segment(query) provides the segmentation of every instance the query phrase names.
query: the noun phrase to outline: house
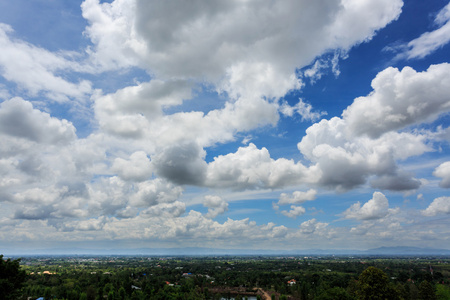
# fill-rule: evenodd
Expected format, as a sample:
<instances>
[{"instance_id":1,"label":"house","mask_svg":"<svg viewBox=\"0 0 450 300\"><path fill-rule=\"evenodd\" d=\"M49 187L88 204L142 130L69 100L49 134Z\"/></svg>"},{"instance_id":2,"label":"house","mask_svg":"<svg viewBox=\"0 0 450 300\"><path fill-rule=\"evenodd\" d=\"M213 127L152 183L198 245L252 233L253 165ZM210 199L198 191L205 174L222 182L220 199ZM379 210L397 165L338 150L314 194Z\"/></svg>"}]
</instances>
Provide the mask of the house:
<instances>
[{"instance_id":1,"label":"house","mask_svg":"<svg viewBox=\"0 0 450 300\"><path fill-rule=\"evenodd\" d=\"M296 284L296 280L294 279L292 279L288 281L287 284L291 286Z\"/></svg>"},{"instance_id":2,"label":"house","mask_svg":"<svg viewBox=\"0 0 450 300\"><path fill-rule=\"evenodd\" d=\"M43 274L50 275L56 274L49 271L43 271Z\"/></svg>"}]
</instances>

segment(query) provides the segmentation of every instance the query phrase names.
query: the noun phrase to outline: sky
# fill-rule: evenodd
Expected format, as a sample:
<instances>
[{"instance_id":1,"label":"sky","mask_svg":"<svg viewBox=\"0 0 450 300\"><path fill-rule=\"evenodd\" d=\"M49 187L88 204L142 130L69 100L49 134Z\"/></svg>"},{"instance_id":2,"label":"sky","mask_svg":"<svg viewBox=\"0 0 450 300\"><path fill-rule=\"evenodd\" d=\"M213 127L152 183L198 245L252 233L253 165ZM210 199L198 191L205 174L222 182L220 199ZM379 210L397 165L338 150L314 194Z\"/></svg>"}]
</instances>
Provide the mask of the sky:
<instances>
[{"instance_id":1,"label":"sky","mask_svg":"<svg viewBox=\"0 0 450 300\"><path fill-rule=\"evenodd\" d=\"M303 250L308 249L365 249L397 246L450 248L450 3L442 0L297 0L275 1L268 0L190 1L116 0L112 1L0 0L0 251L19 252L34 249L116 249L201 247L227 249Z\"/></svg>"}]
</instances>

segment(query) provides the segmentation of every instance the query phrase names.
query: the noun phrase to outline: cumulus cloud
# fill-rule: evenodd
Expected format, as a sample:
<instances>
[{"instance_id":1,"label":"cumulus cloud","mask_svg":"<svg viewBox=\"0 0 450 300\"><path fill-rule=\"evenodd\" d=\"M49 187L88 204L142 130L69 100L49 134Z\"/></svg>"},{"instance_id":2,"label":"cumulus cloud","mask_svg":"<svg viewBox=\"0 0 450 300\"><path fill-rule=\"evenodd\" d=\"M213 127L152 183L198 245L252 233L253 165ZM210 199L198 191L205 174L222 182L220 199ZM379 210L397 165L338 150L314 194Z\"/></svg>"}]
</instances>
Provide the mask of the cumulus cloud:
<instances>
[{"instance_id":1,"label":"cumulus cloud","mask_svg":"<svg viewBox=\"0 0 450 300\"><path fill-rule=\"evenodd\" d=\"M423 209L422 213L424 216L435 216L441 214L450 214L450 197L441 197L434 199L432 203L424 210Z\"/></svg>"},{"instance_id":2,"label":"cumulus cloud","mask_svg":"<svg viewBox=\"0 0 450 300\"><path fill-rule=\"evenodd\" d=\"M373 92L367 96L357 98L341 115L347 124L346 129L348 135L357 136L366 135L372 138L377 138L388 131L398 130L411 125L434 121L440 115L450 110L450 98L449 94L450 84L450 64L444 63L436 65L431 65L426 71L417 72L408 66L400 70L390 67L377 74L372 82Z\"/></svg>"},{"instance_id":3,"label":"cumulus cloud","mask_svg":"<svg viewBox=\"0 0 450 300\"><path fill-rule=\"evenodd\" d=\"M15 137L24 138L34 142L48 144L66 144L72 141L76 138L76 129L68 120L61 120L50 116L49 114L33 108L31 103L20 98L14 98L0 103L0 133Z\"/></svg>"},{"instance_id":4,"label":"cumulus cloud","mask_svg":"<svg viewBox=\"0 0 450 300\"><path fill-rule=\"evenodd\" d=\"M48 219L51 215L52 212L54 212L54 208L50 206L40 205L38 206L19 206L15 212L13 218L17 219L30 220L43 220Z\"/></svg>"},{"instance_id":5,"label":"cumulus cloud","mask_svg":"<svg viewBox=\"0 0 450 300\"><path fill-rule=\"evenodd\" d=\"M389 190L396 191L401 191L418 189L421 185L421 181L413 177L413 174L408 173L399 171L394 174L388 174L380 176L370 181L370 183L373 188Z\"/></svg>"},{"instance_id":6,"label":"cumulus cloud","mask_svg":"<svg viewBox=\"0 0 450 300\"><path fill-rule=\"evenodd\" d=\"M63 226L59 229L62 231L68 232L69 231L97 231L102 230L104 226L107 221L107 218L103 216L99 216L101 217L77 221L71 221L61 225Z\"/></svg>"},{"instance_id":7,"label":"cumulus cloud","mask_svg":"<svg viewBox=\"0 0 450 300\"><path fill-rule=\"evenodd\" d=\"M346 219L368 220L379 219L385 217L389 212L389 204L388 200L385 195L380 192L374 192L372 199L371 199L362 206L359 201L354 204L350 207L344 212L342 214Z\"/></svg>"},{"instance_id":8,"label":"cumulus cloud","mask_svg":"<svg viewBox=\"0 0 450 300\"><path fill-rule=\"evenodd\" d=\"M295 218L298 216L303 215L306 211L304 207L300 206L291 205L290 210L288 211L281 211L282 214L290 218Z\"/></svg>"},{"instance_id":9,"label":"cumulus cloud","mask_svg":"<svg viewBox=\"0 0 450 300\"><path fill-rule=\"evenodd\" d=\"M341 191L347 190L355 187L364 184L371 175L375 175L381 177L385 175L395 178L399 177L398 182L402 184L397 186L381 181L373 181L374 185L378 184L383 187L398 190L411 187L417 188L417 181L406 178L407 173L401 171L396 163L397 160L424 153L432 150L426 143L426 137L418 134L392 132L384 135L378 139L374 140L364 137L356 138L346 137L343 133L346 128L345 120L336 117L329 120L323 120L307 129L306 134L298 145L298 147L302 154L315 164L314 168L318 174L318 184ZM405 147L398 148L397 144L401 144Z\"/></svg>"},{"instance_id":10,"label":"cumulus cloud","mask_svg":"<svg viewBox=\"0 0 450 300\"><path fill-rule=\"evenodd\" d=\"M397 161L422 154L432 150L428 142L436 134L425 132L396 132L399 130L426 122L431 122L450 110L449 87L450 64L443 64L431 66L425 72L417 72L406 66L402 71L392 68L388 68L378 74L372 83L374 91L367 96L357 98L343 113L341 118L336 117L316 123L306 130L306 134L298 145L300 152L314 164L320 174L319 184L343 191L364 184L370 176L377 176L371 180L372 187L394 190L407 190L420 188L420 181L398 167Z\"/></svg>"},{"instance_id":11,"label":"cumulus cloud","mask_svg":"<svg viewBox=\"0 0 450 300\"><path fill-rule=\"evenodd\" d=\"M148 82L133 86L126 87L110 94L96 96L95 107L96 115L102 128L108 132L123 137L143 137L146 129L150 128L150 122L154 121L162 117L163 113L163 108L181 104L183 100L191 98L191 89L189 84L185 81L180 80L170 81L164 81L155 79Z\"/></svg>"},{"instance_id":12,"label":"cumulus cloud","mask_svg":"<svg viewBox=\"0 0 450 300\"><path fill-rule=\"evenodd\" d=\"M232 247L237 240L266 241L270 238L297 245L300 239L333 233L328 224L313 219L303 222L297 231L270 222L260 225L248 219L217 222L213 219L227 211L228 203L220 197L208 195L202 203L209 211L204 214L188 209L182 197L185 185L236 190L259 189L278 189L289 186L299 189L308 183L316 187L330 187L342 191L370 182L372 187L394 190L410 190L420 188L420 181L397 165L398 161L433 150L427 142L431 132L396 132L426 122L431 122L449 110L449 83L450 67L446 64L436 65L421 73L407 67L402 70L387 68L372 81L373 92L358 99L342 113L342 117L323 120L310 127L298 147L303 156L300 161L271 157L269 150L251 143L230 153L211 158L207 156L208 148L220 143L235 142L237 137L251 137L255 128L277 125L281 114L290 117L299 115L303 121L316 122L326 114L301 99L293 107L279 100L288 92L303 87L303 80L317 81L330 67L335 76L339 74L338 61L351 47L370 39L376 31L398 17L403 2L399 0L363 1L359 0L337 1L235 2L163 2L136 0L118 0L106 2L87 0L82 3L83 17L89 22L84 34L93 44L87 49L88 61L80 63L82 56L65 52L53 53L14 38L12 28L0 25L0 42L4 55L0 59L0 72L4 78L33 96L46 96L39 104L49 110L44 100L61 101L86 98L90 93L95 116L93 132L85 138L77 138L74 124L37 109L29 102L19 98L5 100L10 93L0 84L0 97L6 98L0 105L0 201L8 207L12 221L0 219L1 225L24 224L14 228L16 235L38 240L45 233L58 240L68 231L79 237L200 242L215 246L217 241ZM121 70L133 67L144 68L152 79L108 93L98 90L93 92L90 81L76 81L74 74ZM384 194L374 193L373 198L364 204L356 203L343 213L344 217L364 221L385 219L392 211ZM181 111L200 85L219 93L224 106L203 111ZM282 214L293 219L306 213L302 203L315 200L318 191L311 189L304 192L282 193L276 206L291 205ZM439 197L422 214L429 216L449 211ZM441 164L433 174L443 179L440 186L448 187L447 164ZM441 33L448 24L448 7L435 18ZM399 222L394 220L389 229L400 228ZM419 41L412 48L417 49L426 44ZM437 46L427 47L424 53Z\"/></svg>"},{"instance_id":13,"label":"cumulus cloud","mask_svg":"<svg viewBox=\"0 0 450 300\"><path fill-rule=\"evenodd\" d=\"M450 188L450 162L445 162L441 164L434 170L433 175L433 176L437 177L442 178L442 180L439 184L441 187L446 188Z\"/></svg>"},{"instance_id":14,"label":"cumulus cloud","mask_svg":"<svg viewBox=\"0 0 450 300\"><path fill-rule=\"evenodd\" d=\"M323 120L309 127L298 146L299 150L312 164L308 169L299 163L281 159L272 160L266 149L257 150L253 144L240 149L235 153L217 157L208 166L207 186L233 186L243 188L259 186L270 187L308 182L344 191L363 184L371 177L370 183L373 187L400 191L420 188L421 182L414 175L403 170L397 165L397 161L422 154L433 150L428 143L428 138L432 138L433 134L426 132L397 132L397 130L424 122L430 122L449 110L449 79L450 64L443 64L432 66L426 71L418 73L410 68L405 68L401 71L389 68L379 73L373 82L374 91L366 97L357 98L343 113L341 118L335 117L329 120ZM277 180L270 169L281 165L289 170L286 174L297 174L282 182ZM433 93L424 93L430 89ZM233 185L238 180L240 185Z\"/></svg>"},{"instance_id":15,"label":"cumulus cloud","mask_svg":"<svg viewBox=\"0 0 450 300\"><path fill-rule=\"evenodd\" d=\"M97 0L88 0L82 3L83 16L89 21L86 33L94 44L92 55L93 59L104 68L115 68L141 64L161 78L194 78L211 82L234 96L263 95L267 97L281 97L290 89L297 87L299 83L295 76L295 67L302 67L309 64L315 57L329 50L338 48L347 49L372 37L376 30L398 17L401 11L402 1L382 1L378 3L346 1L341 4L336 2L321 2L314 6L304 1L289 1L282 4L266 1L262 3L244 2L214 3L193 2L188 5L182 1L175 3L159 5L151 1L127 0L116 0L111 3L101 3Z\"/></svg>"},{"instance_id":16,"label":"cumulus cloud","mask_svg":"<svg viewBox=\"0 0 450 300\"><path fill-rule=\"evenodd\" d=\"M206 183L207 186L222 187L237 189L274 188L278 188L299 183L308 180L306 176L308 169L300 163L296 163L292 160L282 159L273 160L270 156L269 152L266 148L258 149L252 142L246 147L240 147L236 153L232 153L222 156L215 157L213 162L208 164Z\"/></svg>"},{"instance_id":17,"label":"cumulus cloud","mask_svg":"<svg viewBox=\"0 0 450 300\"><path fill-rule=\"evenodd\" d=\"M74 217L81 218L88 216L88 210L84 209L87 203L88 194L84 187L68 186L62 186L58 188L51 186L44 188L31 188L15 194L11 200L18 204L19 204L13 218L22 219L41 220L70 218Z\"/></svg>"},{"instance_id":18,"label":"cumulus cloud","mask_svg":"<svg viewBox=\"0 0 450 300\"><path fill-rule=\"evenodd\" d=\"M45 189L36 187L37 188L33 188L14 194L14 200L19 203L28 204L32 205L33 204L38 204L47 205L55 203L58 199L61 196L68 191L68 187L64 187L60 189L53 187L49 187Z\"/></svg>"},{"instance_id":19,"label":"cumulus cloud","mask_svg":"<svg viewBox=\"0 0 450 300\"><path fill-rule=\"evenodd\" d=\"M207 147L235 140L236 133L251 130L263 125L275 125L279 119L278 108L277 104L262 98L240 98L236 101L226 102L224 107L212 110L205 114L199 111L182 112L166 115L162 112L165 107L181 104L183 100L190 97L190 89L184 81L180 81L169 83L158 83L152 84L153 80L148 84L142 84L138 86L128 87L111 94L96 96L95 110L97 119L102 129L118 138L132 139L137 141L147 139L146 146L153 152L172 147L176 145L197 143L200 147Z\"/></svg>"},{"instance_id":20,"label":"cumulus cloud","mask_svg":"<svg viewBox=\"0 0 450 300\"><path fill-rule=\"evenodd\" d=\"M175 145L164 149L152 157L152 164L155 168L157 174L178 184L189 184L200 185L203 183L207 168L207 164L204 160L205 155L205 151L195 143L189 143L182 145Z\"/></svg>"},{"instance_id":21,"label":"cumulus cloud","mask_svg":"<svg viewBox=\"0 0 450 300\"><path fill-rule=\"evenodd\" d=\"M222 214L228 210L228 203L218 196L214 196L208 195L204 197L203 205L208 208L208 211L206 215L205 213L205 217L210 218L214 218L220 214Z\"/></svg>"},{"instance_id":22,"label":"cumulus cloud","mask_svg":"<svg viewBox=\"0 0 450 300\"><path fill-rule=\"evenodd\" d=\"M328 225L328 223L320 222L319 222L314 218L312 219L301 223L300 227L300 231L302 234L306 234L308 235L312 234L316 232L322 232Z\"/></svg>"},{"instance_id":23,"label":"cumulus cloud","mask_svg":"<svg viewBox=\"0 0 450 300\"><path fill-rule=\"evenodd\" d=\"M138 207L147 207L162 203L171 203L175 201L182 195L183 189L179 186L177 186L160 178L155 178L157 179L141 182L136 185L137 190L135 194L131 195L130 202L133 206Z\"/></svg>"},{"instance_id":24,"label":"cumulus cloud","mask_svg":"<svg viewBox=\"0 0 450 300\"><path fill-rule=\"evenodd\" d=\"M146 209L140 213L140 216L147 217L155 217L155 216L163 218L172 218L181 216L185 211L186 207L185 203L178 201L176 201L172 203L161 203L150 207Z\"/></svg>"},{"instance_id":25,"label":"cumulus cloud","mask_svg":"<svg viewBox=\"0 0 450 300\"><path fill-rule=\"evenodd\" d=\"M300 100L295 106L280 105L270 99L283 97L289 90L299 88L302 84L296 74L296 69L309 65L314 58L337 48L329 64L336 75L339 53L343 53L354 45L370 39L377 30L398 17L402 5L402 1L386 1L376 4L365 2L322 3L316 6L305 2L291 1L283 4L265 3L211 3L206 5L195 2L186 7L184 2L177 3L177 16L173 16L172 4L158 5L152 2L129 0L117 0L110 3L88 0L82 4L83 16L90 22L85 32L94 45L90 50L91 59L104 70L132 66L142 67L156 76L151 82L128 88L95 99L96 116L103 130L120 137L149 140L154 153L150 153L156 174L179 184L191 184L211 187L260 188L272 188L317 181L320 171L317 167L306 178L307 167L286 159L272 160L265 148L260 151L263 156L257 157L254 145L250 144L247 152L241 147L236 153L218 157L206 167L204 147L234 140L235 133L251 130L264 125L275 125L279 118L278 109L287 115L300 114L303 120L315 121L326 113L313 111L312 106ZM229 98L224 107L208 112L184 112L162 117L161 110L164 106L177 105L190 97L190 86L186 80L209 82L218 92L224 92ZM245 164L241 166L228 162L240 156ZM209 34L213 27L215 35ZM358 21L357 31L353 26ZM235 174L237 179L230 180Z\"/></svg>"},{"instance_id":26,"label":"cumulus cloud","mask_svg":"<svg viewBox=\"0 0 450 300\"><path fill-rule=\"evenodd\" d=\"M137 37L134 28L134 13L136 9L135 1L114 1L114 3L101 3L97 0L86 0L81 4L82 14L89 24L84 33L89 37L96 47L87 49L95 65L102 70L109 70L119 68L125 68L137 64L138 61L137 56L145 50L145 46Z\"/></svg>"},{"instance_id":27,"label":"cumulus cloud","mask_svg":"<svg viewBox=\"0 0 450 300\"><path fill-rule=\"evenodd\" d=\"M115 158L112 168L112 171L117 172L120 177L125 180L143 181L151 177L152 173L151 163L146 153L142 151L136 151L129 157L129 161L121 158Z\"/></svg>"},{"instance_id":28,"label":"cumulus cloud","mask_svg":"<svg viewBox=\"0 0 450 300\"><path fill-rule=\"evenodd\" d=\"M303 203L307 201L311 201L316 199L317 191L313 189L310 189L306 192L298 191L294 191L291 196L285 193L282 193L279 198L278 205L295 204L299 204Z\"/></svg>"}]
</instances>

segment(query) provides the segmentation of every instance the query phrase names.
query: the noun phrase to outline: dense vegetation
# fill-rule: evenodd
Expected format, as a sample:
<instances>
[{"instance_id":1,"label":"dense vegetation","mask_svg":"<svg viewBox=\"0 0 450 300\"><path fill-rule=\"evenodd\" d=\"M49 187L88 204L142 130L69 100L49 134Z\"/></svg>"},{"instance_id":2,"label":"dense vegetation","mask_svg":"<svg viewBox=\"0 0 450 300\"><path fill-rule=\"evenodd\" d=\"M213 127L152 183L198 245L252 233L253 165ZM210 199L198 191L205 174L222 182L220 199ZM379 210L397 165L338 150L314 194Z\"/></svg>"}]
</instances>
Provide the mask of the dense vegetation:
<instances>
[{"instance_id":1,"label":"dense vegetation","mask_svg":"<svg viewBox=\"0 0 450 300\"><path fill-rule=\"evenodd\" d=\"M310 257L136 257L92 257L78 256L76 257L28 257L20 259L21 269L26 271L27 277L17 299L35 299L42 296L46 299L87 300L105 299L112 300L168 299L218 299L225 298L244 299L249 296L255 299L347 299L450 299L450 258L388 258Z\"/></svg>"},{"instance_id":2,"label":"dense vegetation","mask_svg":"<svg viewBox=\"0 0 450 300\"><path fill-rule=\"evenodd\" d=\"M20 268L20 259L13 260L9 259L4 260L2 255L0 255L0 299L5 300L14 299L20 296L20 290L26 277L25 271Z\"/></svg>"}]
</instances>

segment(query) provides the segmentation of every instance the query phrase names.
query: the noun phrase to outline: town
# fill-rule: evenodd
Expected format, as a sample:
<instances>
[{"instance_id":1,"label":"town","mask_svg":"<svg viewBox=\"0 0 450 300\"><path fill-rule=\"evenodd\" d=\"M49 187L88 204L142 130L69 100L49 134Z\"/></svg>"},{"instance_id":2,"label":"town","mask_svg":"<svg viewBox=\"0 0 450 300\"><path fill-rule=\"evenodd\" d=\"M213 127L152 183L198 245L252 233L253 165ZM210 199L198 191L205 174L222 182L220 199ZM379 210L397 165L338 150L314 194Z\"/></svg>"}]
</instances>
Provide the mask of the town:
<instances>
[{"instance_id":1,"label":"town","mask_svg":"<svg viewBox=\"0 0 450 300\"><path fill-rule=\"evenodd\" d=\"M99 299L116 300L169 299L263 299L366 299L367 293L389 293L389 299L450 299L450 257L427 257L343 256L304 256L300 257L284 256L151 256L81 256L30 256L20 258L20 267L27 275L21 291L21 299L95 300ZM371 280L372 292L364 287L363 280Z\"/></svg>"}]
</instances>

